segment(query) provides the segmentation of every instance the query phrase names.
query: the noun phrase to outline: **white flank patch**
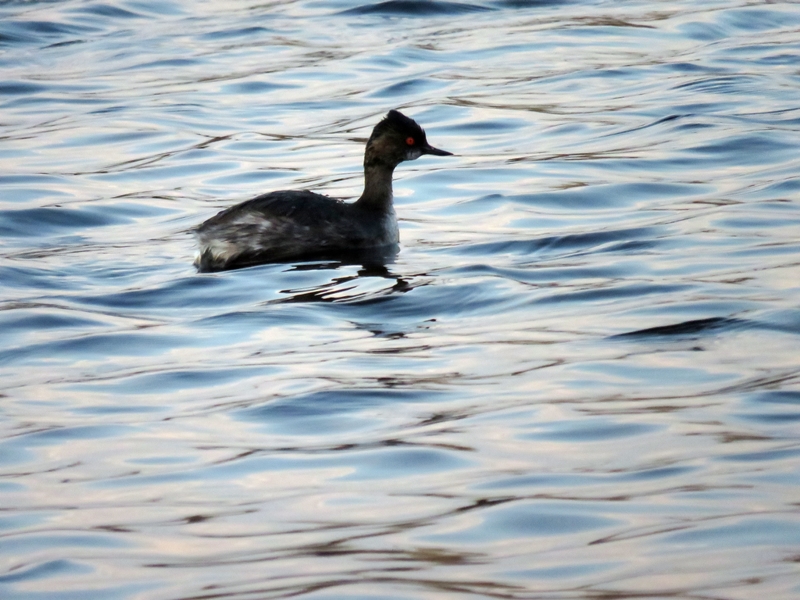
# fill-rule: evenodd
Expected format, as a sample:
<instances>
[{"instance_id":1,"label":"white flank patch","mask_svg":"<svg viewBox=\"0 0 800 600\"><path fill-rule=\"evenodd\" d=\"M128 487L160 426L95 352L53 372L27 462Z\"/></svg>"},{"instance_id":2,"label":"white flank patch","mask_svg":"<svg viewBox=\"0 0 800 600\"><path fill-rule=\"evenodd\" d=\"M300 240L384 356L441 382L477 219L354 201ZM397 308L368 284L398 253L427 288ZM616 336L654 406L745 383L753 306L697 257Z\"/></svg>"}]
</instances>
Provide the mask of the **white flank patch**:
<instances>
[{"instance_id":1,"label":"white flank patch","mask_svg":"<svg viewBox=\"0 0 800 600\"><path fill-rule=\"evenodd\" d=\"M236 246L229 242L217 239L211 239L201 251L209 252L214 260L227 260L236 254Z\"/></svg>"}]
</instances>

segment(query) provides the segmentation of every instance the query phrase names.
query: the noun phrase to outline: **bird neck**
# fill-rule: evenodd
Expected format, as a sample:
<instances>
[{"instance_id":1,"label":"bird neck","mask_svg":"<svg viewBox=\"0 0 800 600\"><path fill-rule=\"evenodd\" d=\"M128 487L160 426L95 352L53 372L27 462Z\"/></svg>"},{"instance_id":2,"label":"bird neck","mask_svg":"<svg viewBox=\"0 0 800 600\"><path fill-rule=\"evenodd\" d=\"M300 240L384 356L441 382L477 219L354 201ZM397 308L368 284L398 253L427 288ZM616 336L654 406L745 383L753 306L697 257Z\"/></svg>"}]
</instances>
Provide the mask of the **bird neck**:
<instances>
[{"instance_id":1,"label":"bird neck","mask_svg":"<svg viewBox=\"0 0 800 600\"><path fill-rule=\"evenodd\" d=\"M390 165L376 161L369 161L365 160L364 169L365 184L363 193L357 202L358 205L367 208L387 212L391 209L393 197L392 184L394 165Z\"/></svg>"}]
</instances>

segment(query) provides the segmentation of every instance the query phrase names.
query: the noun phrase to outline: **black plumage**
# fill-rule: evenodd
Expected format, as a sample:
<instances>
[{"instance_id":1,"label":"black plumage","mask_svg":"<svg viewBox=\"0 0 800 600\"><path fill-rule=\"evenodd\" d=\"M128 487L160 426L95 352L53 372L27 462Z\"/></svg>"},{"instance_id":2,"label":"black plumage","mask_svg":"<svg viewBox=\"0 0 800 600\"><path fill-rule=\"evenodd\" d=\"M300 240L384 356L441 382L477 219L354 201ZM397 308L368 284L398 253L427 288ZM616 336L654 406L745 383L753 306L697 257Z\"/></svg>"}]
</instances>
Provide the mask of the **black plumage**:
<instances>
[{"instance_id":1,"label":"black plumage","mask_svg":"<svg viewBox=\"0 0 800 600\"><path fill-rule=\"evenodd\" d=\"M224 210L200 225L196 230L200 248L196 264L201 271L222 270L255 264L305 258L334 258L339 255L382 250L398 243L397 223L392 201L392 174L396 165L405 160L414 160L423 154L446 155L451 154L428 145L424 130L413 120L393 109L375 127L367 143L364 161L365 191L357 201L349 203L309 191L278 191L267 193Z\"/></svg>"}]
</instances>

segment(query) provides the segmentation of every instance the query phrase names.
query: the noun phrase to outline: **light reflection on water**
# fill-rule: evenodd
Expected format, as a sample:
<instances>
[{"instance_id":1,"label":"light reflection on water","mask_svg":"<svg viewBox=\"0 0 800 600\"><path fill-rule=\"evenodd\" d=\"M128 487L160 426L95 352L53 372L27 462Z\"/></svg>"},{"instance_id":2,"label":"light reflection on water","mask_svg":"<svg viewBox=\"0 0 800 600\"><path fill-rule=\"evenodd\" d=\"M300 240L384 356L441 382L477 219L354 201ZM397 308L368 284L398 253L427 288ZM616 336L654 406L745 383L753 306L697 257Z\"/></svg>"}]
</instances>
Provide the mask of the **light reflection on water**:
<instances>
[{"instance_id":1,"label":"light reflection on water","mask_svg":"<svg viewBox=\"0 0 800 600\"><path fill-rule=\"evenodd\" d=\"M7 598L586 598L796 598L800 522L797 518L799 353L798 73L800 13L793 4L693 3L309 1L260 3L12 2L0 7L0 231L2 430L0 441L0 597ZM423 123L432 142L459 155L445 161L424 158L398 168L395 189L403 248L385 268L331 263L268 265L219 274L195 274L190 228L225 206L264 190L304 187L347 198L360 194L362 142L387 108L401 108Z\"/></svg>"}]
</instances>

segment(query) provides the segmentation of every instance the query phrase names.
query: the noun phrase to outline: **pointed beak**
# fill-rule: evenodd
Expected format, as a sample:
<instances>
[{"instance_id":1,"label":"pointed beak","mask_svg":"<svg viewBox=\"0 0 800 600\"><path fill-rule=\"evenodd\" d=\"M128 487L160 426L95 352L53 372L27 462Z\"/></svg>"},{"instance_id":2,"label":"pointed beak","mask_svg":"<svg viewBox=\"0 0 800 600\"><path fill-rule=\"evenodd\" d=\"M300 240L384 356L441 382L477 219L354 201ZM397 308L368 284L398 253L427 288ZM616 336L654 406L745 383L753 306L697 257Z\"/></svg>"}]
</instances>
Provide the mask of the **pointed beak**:
<instances>
[{"instance_id":1,"label":"pointed beak","mask_svg":"<svg viewBox=\"0 0 800 600\"><path fill-rule=\"evenodd\" d=\"M451 156L454 155L450 152L433 147L427 144L421 149L423 154L427 154L439 156Z\"/></svg>"}]
</instances>

